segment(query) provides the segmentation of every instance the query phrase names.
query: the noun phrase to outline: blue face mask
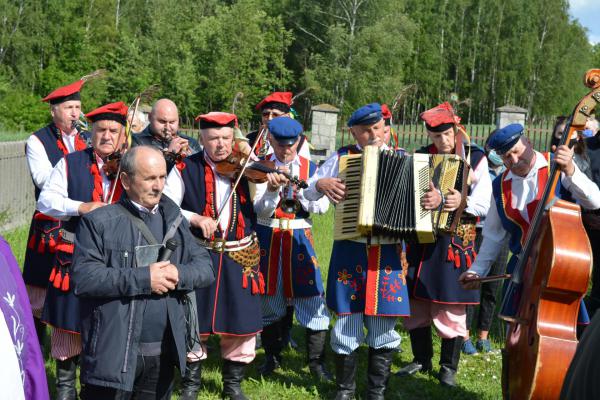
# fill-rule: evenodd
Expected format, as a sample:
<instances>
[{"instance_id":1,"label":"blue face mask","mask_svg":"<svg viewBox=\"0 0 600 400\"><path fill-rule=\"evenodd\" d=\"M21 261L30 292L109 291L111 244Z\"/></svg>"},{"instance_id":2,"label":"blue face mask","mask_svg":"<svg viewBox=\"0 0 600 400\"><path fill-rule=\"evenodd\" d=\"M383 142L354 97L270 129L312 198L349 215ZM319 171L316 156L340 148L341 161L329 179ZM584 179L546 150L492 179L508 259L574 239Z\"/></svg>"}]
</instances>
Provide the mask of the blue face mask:
<instances>
[{"instance_id":1,"label":"blue face mask","mask_svg":"<svg viewBox=\"0 0 600 400\"><path fill-rule=\"evenodd\" d=\"M490 150L487 155L488 161L493 165L491 166L498 167L503 165L503 163L502 158L499 156L497 154L494 150Z\"/></svg>"},{"instance_id":2,"label":"blue face mask","mask_svg":"<svg viewBox=\"0 0 600 400\"><path fill-rule=\"evenodd\" d=\"M593 135L593 131L590 129L586 129L582 131L582 136L585 138L592 137Z\"/></svg>"}]
</instances>

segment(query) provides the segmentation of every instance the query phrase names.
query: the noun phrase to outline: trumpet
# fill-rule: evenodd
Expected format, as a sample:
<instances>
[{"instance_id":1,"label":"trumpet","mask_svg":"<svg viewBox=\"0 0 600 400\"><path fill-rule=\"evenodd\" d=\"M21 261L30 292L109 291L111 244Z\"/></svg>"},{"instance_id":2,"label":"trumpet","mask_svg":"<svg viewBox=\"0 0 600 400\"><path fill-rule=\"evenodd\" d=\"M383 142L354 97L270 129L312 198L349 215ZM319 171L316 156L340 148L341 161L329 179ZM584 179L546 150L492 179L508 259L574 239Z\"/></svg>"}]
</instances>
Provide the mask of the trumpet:
<instances>
[{"instance_id":1,"label":"trumpet","mask_svg":"<svg viewBox=\"0 0 600 400\"><path fill-rule=\"evenodd\" d=\"M83 121L79 119L75 120L73 120L71 124L71 129L76 129L79 134L84 133L82 132L87 132L88 128L88 124Z\"/></svg>"},{"instance_id":2,"label":"trumpet","mask_svg":"<svg viewBox=\"0 0 600 400\"><path fill-rule=\"evenodd\" d=\"M182 147L178 152L169 151L167 147L163 149L163 154L167 162L178 163L182 161L186 157L191 154L191 150L188 144ZM165 127L162 132L163 134L163 139L169 144L174 138L178 137L178 132L172 133Z\"/></svg>"},{"instance_id":3,"label":"trumpet","mask_svg":"<svg viewBox=\"0 0 600 400\"><path fill-rule=\"evenodd\" d=\"M301 210L301 204L295 195L296 191L295 186L290 179L288 185L284 189L284 196L280 203L280 206L283 212L289 214L294 214Z\"/></svg>"}]
</instances>

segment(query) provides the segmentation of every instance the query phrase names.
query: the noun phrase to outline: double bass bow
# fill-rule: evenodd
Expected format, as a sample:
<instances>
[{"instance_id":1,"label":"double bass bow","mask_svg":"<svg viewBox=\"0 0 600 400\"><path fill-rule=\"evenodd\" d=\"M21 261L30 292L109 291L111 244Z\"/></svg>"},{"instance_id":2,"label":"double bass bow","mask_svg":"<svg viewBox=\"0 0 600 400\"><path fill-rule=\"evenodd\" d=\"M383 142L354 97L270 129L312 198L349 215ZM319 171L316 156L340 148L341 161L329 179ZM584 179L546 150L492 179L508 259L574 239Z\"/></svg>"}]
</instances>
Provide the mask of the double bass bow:
<instances>
[{"instance_id":1,"label":"double bass bow","mask_svg":"<svg viewBox=\"0 0 600 400\"><path fill-rule=\"evenodd\" d=\"M568 368L577 346L576 327L580 303L587 290L592 264L591 247L581 219L581 208L577 205L554 197L560 173L557 163L552 162L548 178L525 238L503 300L500 317L508 322L507 336L503 353L502 387L504 399L551 399L558 398ZM600 69L587 71L584 84L592 90L580 100L569 119L561 140L561 145L569 142L577 130L583 130L587 120L600 102ZM516 312L508 312L516 307Z\"/></svg>"}]
</instances>

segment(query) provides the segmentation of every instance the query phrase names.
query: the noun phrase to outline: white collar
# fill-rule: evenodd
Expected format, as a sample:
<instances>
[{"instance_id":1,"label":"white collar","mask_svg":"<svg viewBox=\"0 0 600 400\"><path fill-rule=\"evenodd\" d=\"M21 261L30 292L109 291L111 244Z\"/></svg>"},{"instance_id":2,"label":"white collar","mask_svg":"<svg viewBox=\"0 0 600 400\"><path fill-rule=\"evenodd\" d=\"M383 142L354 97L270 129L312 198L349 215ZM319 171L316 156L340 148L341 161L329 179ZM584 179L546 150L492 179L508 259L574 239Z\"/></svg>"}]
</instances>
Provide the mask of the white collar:
<instances>
[{"instance_id":1,"label":"white collar","mask_svg":"<svg viewBox=\"0 0 600 400\"><path fill-rule=\"evenodd\" d=\"M154 209L150 210L143 206L135 202L130 199L130 202L135 206L137 210L141 212L153 214L153 215L157 213L159 205L160 204L156 204L153 208Z\"/></svg>"}]
</instances>

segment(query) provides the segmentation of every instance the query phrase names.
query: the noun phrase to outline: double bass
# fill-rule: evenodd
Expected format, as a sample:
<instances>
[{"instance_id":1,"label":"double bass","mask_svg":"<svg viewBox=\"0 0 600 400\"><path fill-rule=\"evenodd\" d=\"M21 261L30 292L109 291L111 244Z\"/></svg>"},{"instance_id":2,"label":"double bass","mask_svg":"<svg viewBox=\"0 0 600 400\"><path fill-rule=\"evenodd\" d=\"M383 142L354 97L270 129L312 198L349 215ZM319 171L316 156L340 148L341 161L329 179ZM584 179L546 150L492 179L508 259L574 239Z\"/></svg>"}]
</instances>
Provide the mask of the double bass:
<instances>
[{"instance_id":1,"label":"double bass","mask_svg":"<svg viewBox=\"0 0 600 400\"><path fill-rule=\"evenodd\" d=\"M578 205L557 199L554 195L560 174L558 166L553 162L543 194L539 202L507 288L502 307L500 317L508 322L506 343L503 353L502 389L504 398L512 400L529 399L554 399L559 397L565 376L577 346L576 327L580 303L587 290L592 266L592 256L591 247L581 219L581 211ZM561 144L567 144L578 130L583 130L587 121L600 101L600 68L587 71L584 80L586 86L592 89L576 106L563 133ZM509 309L511 300L518 305L516 314L507 315L504 311Z\"/></svg>"}]
</instances>

